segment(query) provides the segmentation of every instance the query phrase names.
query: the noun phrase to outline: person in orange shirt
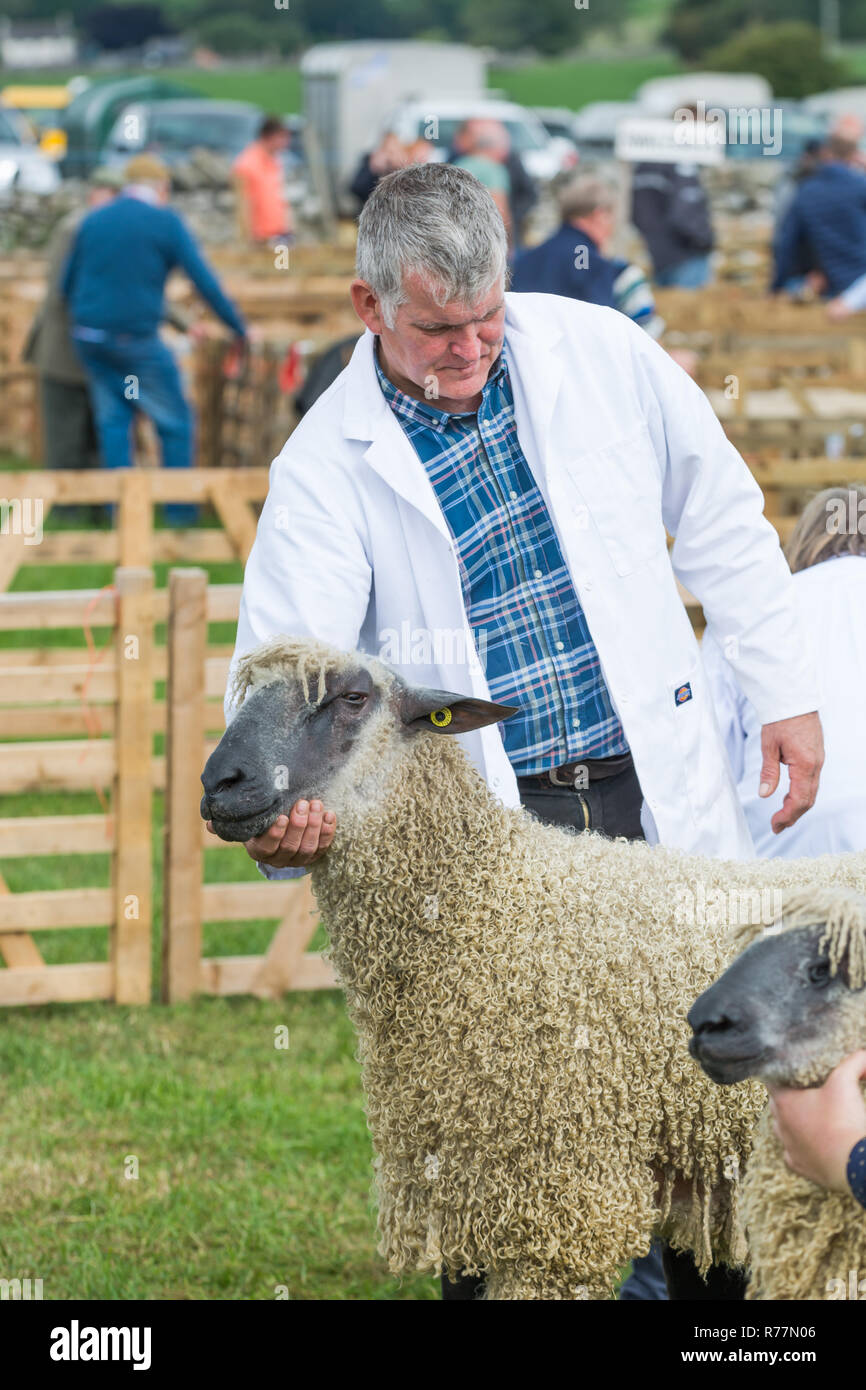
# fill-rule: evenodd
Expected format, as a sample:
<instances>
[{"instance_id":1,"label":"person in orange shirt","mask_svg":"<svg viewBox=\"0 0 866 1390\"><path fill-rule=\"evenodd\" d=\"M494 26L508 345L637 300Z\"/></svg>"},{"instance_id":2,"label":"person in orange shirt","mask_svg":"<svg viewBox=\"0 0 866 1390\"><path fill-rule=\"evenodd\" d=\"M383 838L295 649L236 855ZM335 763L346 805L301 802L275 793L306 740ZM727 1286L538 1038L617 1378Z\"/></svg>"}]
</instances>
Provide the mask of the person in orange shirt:
<instances>
[{"instance_id":1,"label":"person in orange shirt","mask_svg":"<svg viewBox=\"0 0 866 1390\"><path fill-rule=\"evenodd\" d=\"M284 193L284 170L278 154L290 144L290 133L277 117L267 116L262 122L256 139L237 157L232 166L237 194L238 219L242 236L247 240L259 243L293 240L294 231L292 211Z\"/></svg>"}]
</instances>

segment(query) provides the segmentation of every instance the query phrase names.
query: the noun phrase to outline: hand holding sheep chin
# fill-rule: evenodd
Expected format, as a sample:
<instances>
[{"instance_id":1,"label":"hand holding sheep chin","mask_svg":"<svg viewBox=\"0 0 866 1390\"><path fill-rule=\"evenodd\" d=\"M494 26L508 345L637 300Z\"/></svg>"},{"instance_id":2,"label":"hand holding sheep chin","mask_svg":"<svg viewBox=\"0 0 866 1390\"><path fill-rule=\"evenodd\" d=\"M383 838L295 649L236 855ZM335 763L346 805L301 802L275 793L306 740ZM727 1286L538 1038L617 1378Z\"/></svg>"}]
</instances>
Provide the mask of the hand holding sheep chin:
<instances>
[{"instance_id":1,"label":"hand holding sheep chin","mask_svg":"<svg viewBox=\"0 0 866 1390\"><path fill-rule=\"evenodd\" d=\"M332 843L336 827L335 812L324 810L320 800L297 800L288 815L282 814L263 834L246 842L244 847L253 860L279 868L290 867L305 867L313 863L323 855ZM212 824L208 821L208 829L212 831Z\"/></svg>"},{"instance_id":2,"label":"hand holding sheep chin","mask_svg":"<svg viewBox=\"0 0 866 1390\"><path fill-rule=\"evenodd\" d=\"M783 1146L785 1163L796 1173L824 1187L840 1191L848 1191L847 1164L852 1148L866 1136L866 1110L859 1083L866 1074L866 1050L859 1050L843 1060L820 1087L806 1089L770 1088L770 1102L774 1131Z\"/></svg>"},{"instance_id":3,"label":"hand holding sheep chin","mask_svg":"<svg viewBox=\"0 0 866 1390\"><path fill-rule=\"evenodd\" d=\"M817 710L809 713L763 725L761 733L762 755L759 795L765 797L772 795L778 786L781 764L788 765L790 785L782 807L772 818L771 825L775 834L791 826L813 805L817 794L819 779L824 760L823 732Z\"/></svg>"}]
</instances>

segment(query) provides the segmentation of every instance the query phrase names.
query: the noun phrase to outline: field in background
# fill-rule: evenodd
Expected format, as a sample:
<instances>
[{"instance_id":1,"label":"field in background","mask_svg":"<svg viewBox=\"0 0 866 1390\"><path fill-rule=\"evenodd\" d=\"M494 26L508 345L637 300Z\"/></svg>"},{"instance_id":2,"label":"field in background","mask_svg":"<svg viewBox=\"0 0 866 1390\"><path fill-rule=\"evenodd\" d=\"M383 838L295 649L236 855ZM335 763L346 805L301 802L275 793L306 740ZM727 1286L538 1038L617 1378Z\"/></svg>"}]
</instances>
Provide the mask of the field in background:
<instances>
[{"instance_id":1,"label":"field in background","mask_svg":"<svg viewBox=\"0 0 866 1390\"><path fill-rule=\"evenodd\" d=\"M594 53L578 59L539 62L520 67L490 68L488 86L525 105L563 106L575 110L595 100L628 100L642 81L686 71L685 65L674 55L661 52L642 57L613 57ZM214 98L249 101L277 114L299 113L302 106L300 73L295 65L277 67L226 69L203 71L195 69L167 69L158 74ZM859 81L866 81L866 45L846 45L841 52ZM74 73L16 73L16 82L63 82ZM112 74L83 71L93 78L140 75L140 71ZM647 21L658 0L647 0Z\"/></svg>"}]
</instances>

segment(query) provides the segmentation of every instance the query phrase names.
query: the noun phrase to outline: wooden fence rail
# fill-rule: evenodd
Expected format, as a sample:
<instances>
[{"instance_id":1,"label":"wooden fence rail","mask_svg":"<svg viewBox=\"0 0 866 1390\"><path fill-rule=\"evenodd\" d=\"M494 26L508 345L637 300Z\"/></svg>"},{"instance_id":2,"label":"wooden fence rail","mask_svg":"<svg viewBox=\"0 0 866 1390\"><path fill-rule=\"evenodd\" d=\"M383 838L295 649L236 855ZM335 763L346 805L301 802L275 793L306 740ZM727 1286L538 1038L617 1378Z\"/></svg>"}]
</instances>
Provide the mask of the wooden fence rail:
<instances>
[{"instance_id":1,"label":"wooden fence rail","mask_svg":"<svg viewBox=\"0 0 866 1390\"><path fill-rule=\"evenodd\" d=\"M186 999L199 992L223 994L250 993L273 998L287 990L335 987L331 963L306 948L316 929L316 908L307 877L294 882L202 885L203 847L222 844L212 836L202 839L199 805L201 794L200 775L214 723L207 698L206 645L209 588L204 570L172 570L169 587L169 660L166 787L166 827L163 932L163 998L170 1002ZM268 949L263 956L202 957L202 922L258 915L261 904L279 901L282 917ZM225 846L236 854L244 853L238 846Z\"/></svg>"},{"instance_id":2,"label":"wooden fence rail","mask_svg":"<svg viewBox=\"0 0 866 1390\"><path fill-rule=\"evenodd\" d=\"M95 610L103 624L110 627L116 678L114 696L116 737L73 741L15 742L5 745L0 763L0 793L105 787L111 791L112 816L23 817L0 821L0 857L9 858L36 855L111 852L111 887L11 892L0 875L0 952L7 968L0 971L0 1005L109 998L121 1003L144 1003L150 998L151 878L151 743L149 708L152 696L153 580L150 570L119 568L112 593L94 595L86 591L59 597L63 620L80 626L89 623ZM109 930L109 961L46 965L31 932L101 925ZM0 599L0 625L4 629L59 626L61 616L51 610L55 594ZM11 735L4 729L5 701L22 699L16 666L5 666L1 683L0 729L6 737L20 737L20 719ZM55 667L25 693L29 706L38 701L50 707L56 696L55 678L63 682L63 667Z\"/></svg>"},{"instance_id":3,"label":"wooden fence rail","mask_svg":"<svg viewBox=\"0 0 866 1390\"><path fill-rule=\"evenodd\" d=\"M0 592L8 587L23 564L104 563L123 566L149 567L158 562L245 562L255 537L257 517L254 507L268 495L268 468L166 470L145 468L66 471L35 470L0 473ZM117 526L112 530L68 530L44 533L44 522L54 505L115 504ZM154 508L158 503L211 503L221 523L222 531L199 528L154 529Z\"/></svg>"}]
</instances>

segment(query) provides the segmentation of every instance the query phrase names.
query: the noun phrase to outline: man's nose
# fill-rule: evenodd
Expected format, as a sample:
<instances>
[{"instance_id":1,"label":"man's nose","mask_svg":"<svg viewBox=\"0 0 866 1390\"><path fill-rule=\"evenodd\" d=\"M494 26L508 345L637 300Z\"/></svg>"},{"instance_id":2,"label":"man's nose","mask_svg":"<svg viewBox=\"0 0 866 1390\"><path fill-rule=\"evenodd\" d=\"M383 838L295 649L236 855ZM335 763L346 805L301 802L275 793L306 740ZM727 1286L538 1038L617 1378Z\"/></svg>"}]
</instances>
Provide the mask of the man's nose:
<instances>
[{"instance_id":1,"label":"man's nose","mask_svg":"<svg viewBox=\"0 0 866 1390\"><path fill-rule=\"evenodd\" d=\"M451 350L462 359L468 362L479 360L482 354L481 349L481 340L476 329L468 326L450 340Z\"/></svg>"}]
</instances>

